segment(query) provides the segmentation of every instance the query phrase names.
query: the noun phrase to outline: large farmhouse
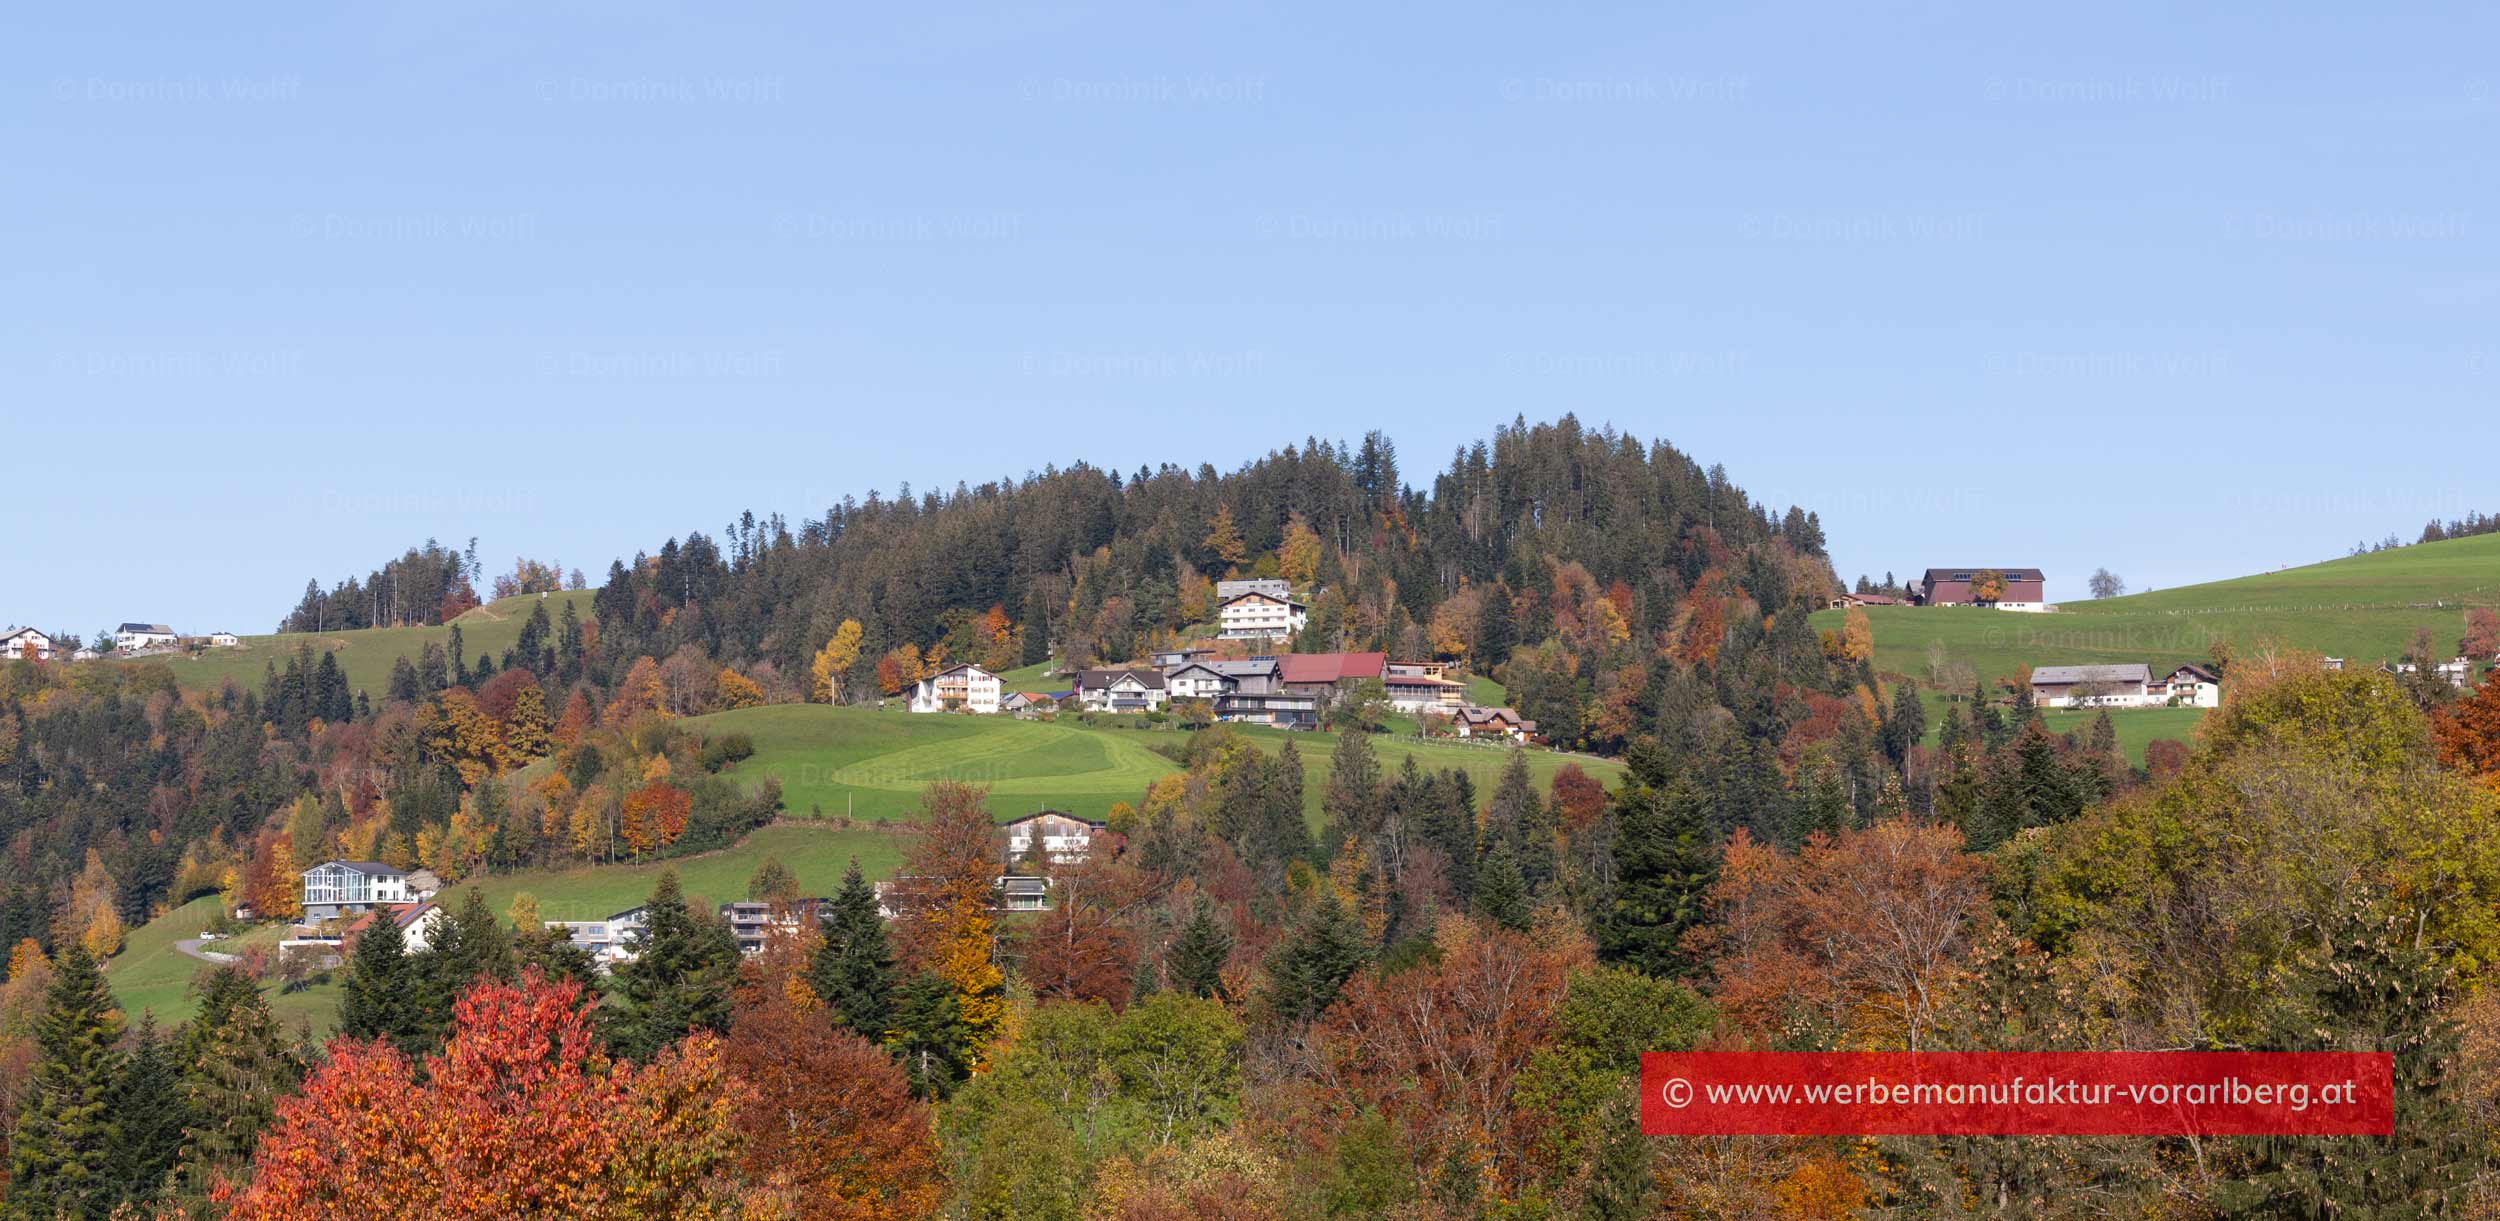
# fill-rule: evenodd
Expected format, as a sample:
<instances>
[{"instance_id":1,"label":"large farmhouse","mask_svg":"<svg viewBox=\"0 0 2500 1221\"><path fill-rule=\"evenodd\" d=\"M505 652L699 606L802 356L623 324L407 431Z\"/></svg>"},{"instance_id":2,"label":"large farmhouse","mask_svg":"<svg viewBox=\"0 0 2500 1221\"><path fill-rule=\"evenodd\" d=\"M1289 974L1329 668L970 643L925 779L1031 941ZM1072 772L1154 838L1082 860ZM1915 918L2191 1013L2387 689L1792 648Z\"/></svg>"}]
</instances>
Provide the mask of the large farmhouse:
<instances>
[{"instance_id":1,"label":"large farmhouse","mask_svg":"<svg viewBox=\"0 0 2500 1221\"><path fill-rule=\"evenodd\" d=\"M2029 684L2035 703L2046 708L2118 708L2172 706L2212 708L2219 706L2220 678L2214 671L2192 664L2180 666L2162 676L2154 676L2145 663L2035 667Z\"/></svg>"},{"instance_id":2,"label":"large farmhouse","mask_svg":"<svg viewBox=\"0 0 2500 1221\"><path fill-rule=\"evenodd\" d=\"M1912 600L1921 606L1975 606L2014 611L2043 611L2050 608L2044 597L2045 576L2039 568L2015 567L1985 568L1967 567L1959 568L1929 568L1912 589Z\"/></svg>"},{"instance_id":3,"label":"large farmhouse","mask_svg":"<svg viewBox=\"0 0 2500 1221\"><path fill-rule=\"evenodd\" d=\"M917 713L950 712L956 711L992 715L1000 710L1001 682L996 675L976 665L958 664L921 680L914 686L909 705L911 711Z\"/></svg>"}]
</instances>

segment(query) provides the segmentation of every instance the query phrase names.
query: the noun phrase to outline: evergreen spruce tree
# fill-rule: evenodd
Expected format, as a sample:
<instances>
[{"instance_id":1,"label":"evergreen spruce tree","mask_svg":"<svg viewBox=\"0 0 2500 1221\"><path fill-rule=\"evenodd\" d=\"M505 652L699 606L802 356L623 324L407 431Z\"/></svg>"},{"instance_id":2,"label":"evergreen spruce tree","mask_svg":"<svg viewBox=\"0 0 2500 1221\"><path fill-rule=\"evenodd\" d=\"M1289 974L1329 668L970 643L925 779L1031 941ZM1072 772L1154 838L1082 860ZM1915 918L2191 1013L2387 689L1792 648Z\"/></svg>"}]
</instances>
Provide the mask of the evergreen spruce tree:
<instances>
[{"instance_id":1,"label":"evergreen spruce tree","mask_svg":"<svg viewBox=\"0 0 2500 1221\"><path fill-rule=\"evenodd\" d=\"M1641 1132L1636 1105L1617 1104L1617 1114L1611 1115L1596 1154L1582 1215L1593 1221L1637 1221L1657 1215L1652 1140Z\"/></svg>"},{"instance_id":2,"label":"evergreen spruce tree","mask_svg":"<svg viewBox=\"0 0 2500 1221\"><path fill-rule=\"evenodd\" d=\"M1682 946L1686 932L1706 921L1708 892L1718 877L1718 855L1701 796L1687 775L1679 774L1656 744L1638 743L1628 754L1629 768L1619 802L1618 825L1613 851L1617 885L1597 932L1601 955L1661 978L1687 975L1699 966Z\"/></svg>"},{"instance_id":3,"label":"evergreen spruce tree","mask_svg":"<svg viewBox=\"0 0 2500 1221\"><path fill-rule=\"evenodd\" d=\"M111 1105L124 1076L123 1058L117 1047L124 1027L93 957L74 940L60 955L36 1034L36 1060L29 1076L10 1150L10 1181L0 1217L47 1221L59 1217L103 1217L115 1201L117 1185L108 1174L119 1126Z\"/></svg>"},{"instance_id":4,"label":"evergreen spruce tree","mask_svg":"<svg viewBox=\"0 0 2500 1221\"><path fill-rule=\"evenodd\" d=\"M911 977L898 993L894 1026L884 1043L900 1062L915 1094L925 1099L943 1099L968 1076L972 1035L961 1019L958 994L950 982L932 972L920 972Z\"/></svg>"},{"instance_id":5,"label":"evergreen spruce tree","mask_svg":"<svg viewBox=\"0 0 2500 1221\"><path fill-rule=\"evenodd\" d=\"M110 1105L118 1122L107 1171L117 1199L144 1208L161 1195L180 1151L188 1115L181 1089L181 1077L168 1041L162 1038L151 1014L143 1019L133 1038L122 1075Z\"/></svg>"},{"instance_id":6,"label":"evergreen spruce tree","mask_svg":"<svg viewBox=\"0 0 2500 1221\"><path fill-rule=\"evenodd\" d=\"M417 1037L427 1046L438 1045L450 1034L456 1003L480 977L502 980L511 978L517 968L509 936L486 904L481 888L467 888L461 906L443 920L426 952L413 958L421 984L417 994L422 999L424 1020Z\"/></svg>"},{"instance_id":7,"label":"evergreen spruce tree","mask_svg":"<svg viewBox=\"0 0 2500 1221\"><path fill-rule=\"evenodd\" d=\"M1332 891L1308 911L1272 953L1267 966L1268 999L1273 1010L1289 1022L1304 1023L1319 1017L1336 998L1341 988L1364 964L1366 936L1359 922Z\"/></svg>"},{"instance_id":8,"label":"evergreen spruce tree","mask_svg":"<svg viewBox=\"0 0 2500 1221\"><path fill-rule=\"evenodd\" d=\"M1220 997L1223 991L1221 972L1233 949L1233 937L1220 920L1211 901L1202 894L1194 902L1190 918L1182 927L1169 952L1167 964L1174 990L1196 997Z\"/></svg>"},{"instance_id":9,"label":"evergreen spruce tree","mask_svg":"<svg viewBox=\"0 0 2500 1221\"><path fill-rule=\"evenodd\" d=\"M663 873L645 908L646 923L635 959L617 968L614 975L618 1005L609 1040L619 1053L642 1062L694 1030L726 1031L740 953L726 925L689 909L674 870Z\"/></svg>"},{"instance_id":10,"label":"evergreen spruce tree","mask_svg":"<svg viewBox=\"0 0 2500 1221\"><path fill-rule=\"evenodd\" d=\"M1424 840L1439 850L1445 861L1451 893L1459 905L1471 904L1475 887L1475 864L1480 854L1478 817L1464 772L1452 770L1433 777L1425 794L1426 806L1422 816Z\"/></svg>"},{"instance_id":11,"label":"evergreen spruce tree","mask_svg":"<svg viewBox=\"0 0 2500 1221\"><path fill-rule=\"evenodd\" d=\"M406 953L405 935L396 921L383 912L358 934L343 981L339 1033L352 1038L387 1040L412 1055L419 1053L430 1027L417 966Z\"/></svg>"},{"instance_id":12,"label":"evergreen spruce tree","mask_svg":"<svg viewBox=\"0 0 2500 1221\"><path fill-rule=\"evenodd\" d=\"M1510 855L1531 894L1542 892L1558 872L1557 828L1551 811L1537 793L1523 750L1512 749L1485 816L1488 838L1497 838L1509 848Z\"/></svg>"},{"instance_id":13,"label":"evergreen spruce tree","mask_svg":"<svg viewBox=\"0 0 2500 1221\"><path fill-rule=\"evenodd\" d=\"M1533 909L1528 887L1509 844L1500 840L1491 840L1478 870L1478 882L1473 908L1476 915L1511 931L1525 931L1533 924Z\"/></svg>"},{"instance_id":14,"label":"evergreen spruce tree","mask_svg":"<svg viewBox=\"0 0 2500 1221\"><path fill-rule=\"evenodd\" d=\"M198 1059L185 1067L182 1088L189 1119L179 1163L187 1190L204 1191L213 1176L237 1173L249 1159L259 1134L272 1122L277 1099L297 1087L303 1068L257 989L238 994L222 1021L207 1035ZM247 983L250 977L234 972Z\"/></svg>"},{"instance_id":15,"label":"evergreen spruce tree","mask_svg":"<svg viewBox=\"0 0 2500 1221\"><path fill-rule=\"evenodd\" d=\"M1323 795L1323 810L1327 819L1327 843L1323 845L1326 854L1332 857L1342 852L1349 841L1373 835L1378 829L1382 810L1382 773L1368 734L1356 730L1339 733Z\"/></svg>"},{"instance_id":16,"label":"evergreen spruce tree","mask_svg":"<svg viewBox=\"0 0 2500 1221\"><path fill-rule=\"evenodd\" d=\"M1885 754L1896 769L1906 766L1912 750L1924 739L1927 726L1926 715L1914 683L1904 680L1895 686L1890 714L1884 721L1883 745Z\"/></svg>"},{"instance_id":17,"label":"evergreen spruce tree","mask_svg":"<svg viewBox=\"0 0 2500 1221\"><path fill-rule=\"evenodd\" d=\"M884 1041L895 1020L896 965L873 888L867 882L855 857L829 907L822 938L810 962L808 980L811 988L828 1007L834 1022L872 1041Z\"/></svg>"}]
</instances>

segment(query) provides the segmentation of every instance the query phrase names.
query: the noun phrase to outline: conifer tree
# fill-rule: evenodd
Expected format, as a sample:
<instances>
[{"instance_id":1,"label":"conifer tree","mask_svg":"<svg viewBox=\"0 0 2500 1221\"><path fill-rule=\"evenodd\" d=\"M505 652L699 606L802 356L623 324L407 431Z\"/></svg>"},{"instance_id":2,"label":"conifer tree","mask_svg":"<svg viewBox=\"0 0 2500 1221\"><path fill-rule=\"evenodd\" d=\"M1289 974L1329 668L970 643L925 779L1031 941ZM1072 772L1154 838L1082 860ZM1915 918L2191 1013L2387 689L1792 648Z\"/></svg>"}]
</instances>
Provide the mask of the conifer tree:
<instances>
[{"instance_id":1,"label":"conifer tree","mask_svg":"<svg viewBox=\"0 0 2500 1221\"><path fill-rule=\"evenodd\" d=\"M468 887L460 907L443 920L431 940L428 950L414 959L424 1011L421 1039L427 1046L439 1044L451 1031L454 1007L462 994L481 976L502 980L511 978L516 968L510 939L486 903L481 888Z\"/></svg>"},{"instance_id":2,"label":"conifer tree","mask_svg":"<svg viewBox=\"0 0 2500 1221\"><path fill-rule=\"evenodd\" d=\"M112 1109L118 1123L107 1172L118 1198L143 1208L159 1197L179 1154L188 1114L181 1090L181 1077L170 1046L160 1034L152 1014L144 1017L132 1040L122 1076L113 1094Z\"/></svg>"},{"instance_id":3,"label":"conifer tree","mask_svg":"<svg viewBox=\"0 0 2500 1221\"><path fill-rule=\"evenodd\" d=\"M1480 917L1511 931L1525 931L1533 923L1533 909L1528 888L1510 844L1500 840L1491 840L1479 869L1473 911Z\"/></svg>"},{"instance_id":4,"label":"conifer tree","mask_svg":"<svg viewBox=\"0 0 2500 1221\"><path fill-rule=\"evenodd\" d=\"M1556 828L1550 809L1536 792L1524 751L1513 748L1485 816L1488 838L1499 838L1509 849L1512 860L1532 895L1540 891L1554 879L1558 868Z\"/></svg>"},{"instance_id":5,"label":"conifer tree","mask_svg":"<svg viewBox=\"0 0 2500 1221\"><path fill-rule=\"evenodd\" d=\"M1701 797L1689 776L1674 769L1661 748L1647 741L1636 744L1628 756L1629 769L1618 802L1618 825L1613 847L1616 887L1597 932L1600 951L1605 957L1661 978L1690 974L1698 966L1682 946L1685 933L1708 919L1708 894L1718 876L1718 855Z\"/></svg>"},{"instance_id":6,"label":"conifer tree","mask_svg":"<svg viewBox=\"0 0 2500 1221\"><path fill-rule=\"evenodd\" d=\"M958 993L948 980L929 971L914 974L898 992L893 1029L884 1043L901 1063L915 1094L926 1099L943 1099L968 1076L974 1034L962 1020Z\"/></svg>"},{"instance_id":7,"label":"conifer tree","mask_svg":"<svg viewBox=\"0 0 2500 1221\"><path fill-rule=\"evenodd\" d=\"M694 1030L726 1031L740 952L726 925L690 910L674 870L663 873L645 908L646 924L635 958L614 971L618 1006L609 1039L619 1053L643 1062Z\"/></svg>"},{"instance_id":8,"label":"conifer tree","mask_svg":"<svg viewBox=\"0 0 2500 1221\"><path fill-rule=\"evenodd\" d=\"M1376 833L1381 815L1381 771L1368 733L1350 730L1339 733L1323 795L1322 807L1327 817L1328 841L1323 847L1331 856L1343 851L1348 841Z\"/></svg>"},{"instance_id":9,"label":"conifer tree","mask_svg":"<svg viewBox=\"0 0 2500 1221\"><path fill-rule=\"evenodd\" d=\"M1194 902L1191 915L1172 944L1167 961L1173 988L1184 994L1197 997L1220 997L1223 990L1221 972L1233 949L1233 937L1220 921L1211 901L1202 894Z\"/></svg>"},{"instance_id":10,"label":"conifer tree","mask_svg":"<svg viewBox=\"0 0 2500 1221\"><path fill-rule=\"evenodd\" d=\"M117 1193L108 1171L119 1130L111 1105L123 1077L123 1058L117 1047L124 1026L92 956L75 940L60 954L36 1036L36 1055L10 1148L10 1181L1 1217L45 1221L58 1217L100 1217L111 1207Z\"/></svg>"},{"instance_id":11,"label":"conifer tree","mask_svg":"<svg viewBox=\"0 0 2500 1221\"><path fill-rule=\"evenodd\" d=\"M417 967L406 953L405 935L396 921L383 912L357 935L342 987L340 1033L350 1038L387 1040L413 1056L419 1051L430 1028Z\"/></svg>"},{"instance_id":12,"label":"conifer tree","mask_svg":"<svg viewBox=\"0 0 2500 1221\"><path fill-rule=\"evenodd\" d=\"M297 1085L303 1069L257 987L235 991L230 1009L202 1043L198 1060L185 1066L182 1087L189 1118L179 1163L188 1190L202 1192L213 1177L237 1172L250 1157L260 1133L272 1122L277 1100ZM249 976L236 969L232 973L248 985Z\"/></svg>"},{"instance_id":13,"label":"conifer tree","mask_svg":"<svg viewBox=\"0 0 2500 1221\"><path fill-rule=\"evenodd\" d=\"M834 1022L873 1042L883 1041L895 1020L896 963L874 892L855 857L829 907L822 938L809 965L808 982L814 992L827 1006Z\"/></svg>"},{"instance_id":14,"label":"conifer tree","mask_svg":"<svg viewBox=\"0 0 2500 1221\"><path fill-rule=\"evenodd\" d=\"M1336 998L1342 986L1364 965L1366 936L1358 920L1332 892L1311 908L1271 955L1268 964L1268 1001L1277 1014L1290 1023L1304 1023L1319 1017Z\"/></svg>"}]
</instances>

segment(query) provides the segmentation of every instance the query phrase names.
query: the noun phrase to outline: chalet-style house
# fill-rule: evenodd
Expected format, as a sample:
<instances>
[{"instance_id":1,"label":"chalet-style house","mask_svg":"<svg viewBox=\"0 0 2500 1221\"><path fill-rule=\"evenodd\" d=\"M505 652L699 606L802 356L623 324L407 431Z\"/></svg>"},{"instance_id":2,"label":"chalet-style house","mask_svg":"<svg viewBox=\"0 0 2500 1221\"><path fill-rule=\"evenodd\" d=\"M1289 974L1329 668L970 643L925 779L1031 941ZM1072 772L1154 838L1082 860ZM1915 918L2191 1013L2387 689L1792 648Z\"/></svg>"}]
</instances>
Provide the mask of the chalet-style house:
<instances>
[{"instance_id":1,"label":"chalet-style house","mask_svg":"<svg viewBox=\"0 0 2500 1221\"><path fill-rule=\"evenodd\" d=\"M998 676L976 665L961 662L915 683L908 708L915 713L958 712L993 714L999 711L1002 692Z\"/></svg>"},{"instance_id":2,"label":"chalet-style house","mask_svg":"<svg viewBox=\"0 0 2500 1221\"><path fill-rule=\"evenodd\" d=\"M1011 692L1001 697L998 711L1024 718L1037 714L1053 701L1050 696L1024 692Z\"/></svg>"},{"instance_id":3,"label":"chalet-style house","mask_svg":"<svg viewBox=\"0 0 2500 1221\"><path fill-rule=\"evenodd\" d=\"M1508 707L1462 706L1451 716L1450 731L1454 737L1469 739L1501 738L1524 743L1536 733L1535 722L1527 720Z\"/></svg>"},{"instance_id":4,"label":"chalet-style house","mask_svg":"<svg viewBox=\"0 0 2500 1221\"><path fill-rule=\"evenodd\" d=\"M2213 671L2199 665L2187 664L2176 668L2167 677L2154 680L2147 688L2153 702L2185 707L2216 708L2220 702L2220 676Z\"/></svg>"},{"instance_id":5,"label":"chalet-style house","mask_svg":"<svg viewBox=\"0 0 2500 1221\"><path fill-rule=\"evenodd\" d=\"M302 917L309 924L409 902L405 872L382 862L331 860L303 872Z\"/></svg>"},{"instance_id":6,"label":"chalet-style house","mask_svg":"<svg viewBox=\"0 0 2500 1221\"><path fill-rule=\"evenodd\" d=\"M15 629L0 637L0 660L25 660L31 652L33 660L48 661L52 659L54 651L53 639L45 633L30 627Z\"/></svg>"},{"instance_id":7,"label":"chalet-style house","mask_svg":"<svg viewBox=\"0 0 2500 1221\"><path fill-rule=\"evenodd\" d=\"M1465 684L1446 678L1446 668L1439 662L1387 662L1382 677L1389 703L1400 711L1419 715L1427 712L1450 713L1465 705Z\"/></svg>"},{"instance_id":8,"label":"chalet-style house","mask_svg":"<svg viewBox=\"0 0 2500 1221\"><path fill-rule=\"evenodd\" d=\"M172 646L179 642L179 637L168 625L125 622L116 629L114 640L116 649L123 652L135 652Z\"/></svg>"},{"instance_id":9,"label":"chalet-style house","mask_svg":"<svg viewBox=\"0 0 2500 1221\"><path fill-rule=\"evenodd\" d=\"M1912 589L1912 601L1921 606L1977 606L2001 610L2038 612L2051 609L2044 596L2045 576L2039 568L2003 567L1999 568L1929 568Z\"/></svg>"},{"instance_id":10,"label":"chalet-style house","mask_svg":"<svg viewBox=\"0 0 2500 1221\"><path fill-rule=\"evenodd\" d=\"M570 943L587 951L595 964L603 971L632 960L637 956L639 943L648 926L647 909L643 906L637 906L600 919L581 921L544 921L545 927L566 932Z\"/></svg>"},{"instance_id":11,"label":"chalet-style house","mask_svg":"<svg viewBox=\"0 0 2500 1221\"><path fill-rule=\"evenodd\" d=\"M1095 834L1106 826L1102 821L1085 819L1054 810L1044 810L1003 824L1006 860L1011 867L1027 859L1038 835L1043 849L1052 865L1081 863L1089 857Z\"/></svg>"},{"instance_id":12,"label":"chalet-style house","mask_svg":"<svg viewBox=\"0 0 2500 1221\"><path fill-rule=\"evenodd\" d=\"M1092 669L1080 671L1076 681L1076 693L1081 707L1088 711L1119 713L1143 712L1161 708L1168 699L1166 676L1162 671L1148 668Z\"/></svg>"},{"instance_id":13,"label":"chalet-style house","mask_svg":"<svg viewBox=\"0 0 2500 1221\"><path fill-rule=\"evenodd\" d=\"M1868 593L1849 593L1845 592L1830 599L1826 606L1831 609L1842 609L1865 606L1893 606L1905 604L1905 600L1887 595Z\"/></svg>"},{"instance_id":14,"label":"chalet-style house","mask_svg":"<svg viewBox=\"0 0 2500 1221\"><path fill-rule=\"evenodd\" d=\"M1289 598L1266 593L1250 592L1222 601L1218 609L1219 638L1229 640L1274 639L1288 637L1305 626L1308 616L1308 607Z\"/></svg>"},{"instance_id":15,"label":"chalet-style house","mask_svg":"<svg viewBox=\"0 0 2500 1221\"><path fill-rule=\"evenodd\" d=\"M357 937L380 920L388 919L400 929L408 953L422 952L429 949L449 918L449 912L439 905L429 902L411 902L391 905L368 911L343 924L339 930L339 947L342 954L352 954Z\"/></svg>"}]
</instances>

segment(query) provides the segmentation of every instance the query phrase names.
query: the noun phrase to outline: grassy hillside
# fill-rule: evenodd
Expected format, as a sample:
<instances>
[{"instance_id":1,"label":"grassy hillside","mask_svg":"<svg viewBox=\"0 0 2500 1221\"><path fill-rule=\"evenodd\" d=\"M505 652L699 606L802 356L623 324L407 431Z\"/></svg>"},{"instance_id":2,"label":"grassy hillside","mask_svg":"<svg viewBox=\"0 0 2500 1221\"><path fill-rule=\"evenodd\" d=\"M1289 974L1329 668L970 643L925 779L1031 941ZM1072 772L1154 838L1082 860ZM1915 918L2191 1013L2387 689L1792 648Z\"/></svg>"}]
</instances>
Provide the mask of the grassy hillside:
<instances>
[{"instance_id":1,"label":"grassy hillside","mask_svg":"<svg viewBox=\"0 0 2500 1221\"><path fill-rule=\"evenodd\" d=\"M702 733L744 732L753 738L757 753L733 769L742 779L778 778L786 811L801 818L814 813L873 821L903 817L930 780L950 779L991 785L994 811L1007 818L1047 807L1094 815L1120 800L1135 801L1153 779L1178 767L1135 741L1073 726L967 715L914 715L898 711L818 705L781 705L694 717L687 724Z\"/></svg>"},{"instance_id":2,"label":"grassy hillside","mask_svg":"<svg viewBox=\"0 0 2500 1221\"><path fill-rule=\"evenodd\" d=\"M516 894L525 891L536 898L542 920L597 919L643 903L664 870L675 869L687 894L713 904L745 898L748 879L767 858L776 856L795 873L806 894L831 894L854 855L871 881L889 875L901 862L902 838L886 830L780 824L756 831L731 849L690 858L639 865L592 866L491 876L477 881L492 912L504 916ZM455 905L464 901L465 886L452 888L438 901Z\"/></svg>"},{"instance_id":3,"label":"grassy hillside","mask_svg":"<svg viewBox=\"0 0 2500 1221\"><path fill-rule=\"evenodd\" d=\"M274 635L243 636L239 647L206 650L197 655L147 658L120 664L165 665L183 687L212 690L228 679L254 690L273 660L282 670L287 654L301 645L310 644L316 653L326 649L335 651L352 690L367 690L378 702L386 688L394 661L403 656L415 661L427 643L447 643L450 627L438 626ZM462 631L464 652L470 662L487 652L499 657L514 644L540 596L526 595L476 607L456 620ZM550 593L545 599L551 620L560 620L563 603L573 601L577 616L589 619L592 591Z\"/></svg>"},{"instance_id":4,"label":"grassy hillside","mask_svg":"<svg viewBox=\"0 0 2500 1221\"><path fill-rule=\"evenodd\" d=\"M2454 648L2467 607L2500 605L2500 534L2414 546L2241 578L2110 599L2067 602L2054 614L2007 613L1967 608L1868 608L1878 670L1929 680L1934 655L1950 666L1969 665L1986 682L2010 675L2020 666L2147 661L2157 672L2179 663L2210 660L2217 639L2252 643L2265 636L2369 665L2401 654L2415 631L2427 626L2442 649ZM1813 618L1818 627L1838 630L1844 612L1826 610Z\"/></svg>"},{"instance_id":5,"label":"grassy hillside","mask_svg":"<svg viewBox=\"0 0 2500 1221\"><path fill-rule=\"evenodd\" d=\"M118 1002L133 1021L149 1011L165 1026L188 1019L197 1009L188 987L195 976L214 965L177 951L176 941L200 936L212 919L221 900L213 894L177 908L128 933L122 952L108 962L104 975ZM273 981L262 989L273 1012L289 1026L306 1021L319 1034L335 1025L339 988L334 974L331 981L284 994ZM283 925L265 925L231 940L210 943L211 948L228 950L250 944L274 945L288 934Z\"/></svg>"},{"instance_id":6,"label":"grassy hillside","mask_svg":"<svg viewBox=\"0 0 2500 1221\"><path fill-rule=\"evenodd\" d=\"M813 813L878 821L908 816L922 787L934 779L953 779L992 786L991 811L1003 820L1048 807L1097 818L1118 801L1137 802L1153 779L1181 769L1157 750L1186 740L1181 730L1092 728L1067 720L1047 724L1002 717L924 715L818 705L785 705L695 717L688 723L707 733L735 731L751 735L757 752L730 772L744 779L777 778L783 786L784 809L797 818ZM1508 756L1502 748L1383 736L1374 741L1384 767L1393 771L1411 754L1424 769L1461 767L1488 797ZM1306 807L1316 824L1319 798L1336 735L1244 727L1245 736L1272 755L1290 740L1304 759ZM1542 789L1565 762L1573 762L1610 784L1622 768L1610 761L1530 750L1530 768Z\"/></svg>"}]
</instances>

